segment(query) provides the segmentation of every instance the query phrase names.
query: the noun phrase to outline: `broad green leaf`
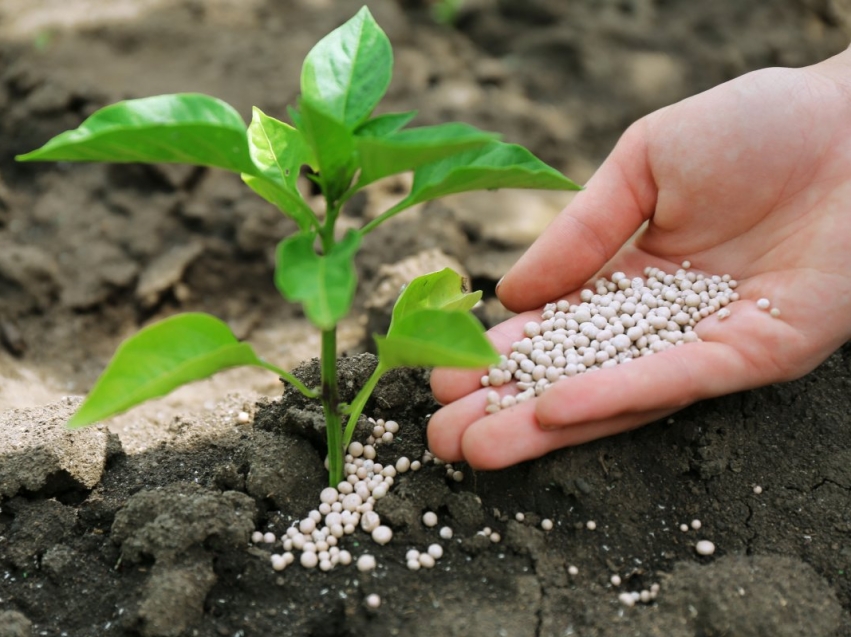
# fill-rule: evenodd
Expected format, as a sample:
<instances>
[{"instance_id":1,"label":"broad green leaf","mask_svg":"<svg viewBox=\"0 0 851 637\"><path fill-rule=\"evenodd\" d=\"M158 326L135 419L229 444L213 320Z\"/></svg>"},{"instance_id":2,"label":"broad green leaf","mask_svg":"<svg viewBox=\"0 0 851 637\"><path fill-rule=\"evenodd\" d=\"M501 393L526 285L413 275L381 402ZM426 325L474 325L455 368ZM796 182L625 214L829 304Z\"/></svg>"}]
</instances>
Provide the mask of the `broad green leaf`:
<instances>
[{"instance_id":1,"label":"broad green leaf","mask_svg":"<svg viewBox=\"0 0 851 637\"><path fill-rule=\"evenodd\" d=\"M257 176L243 174L243 180L258 194L295 219L303 231L318 223L312 211L302 197L297 186L298 178L301 166L315 164L312 152L300 132L287 124L266 115L256 107L253 110L253 117L248 129L248 137L250 156L261 174Z\"/></svg>"},{"instance_id":2,"label":"broad green leaf","mask_svg":"<svg viewBox=\"0 0 851 637\"><path fill-rule=\"evenodd\" d=\"M483 367L498 362L499 356L485 335L483 327L469 312L422 309L412 312L396 323L385 337L375 336L380 366L385 369L400 367Z\"/></svg>"},{"instance_id":3,"label":"broad green leaf","mask_svg":"<svg viewBox=\"0 0 851 637\"><path fill-rule=\"evenodd\" d=\"M384 177L406 171L447 158L469 150L479 148L495 140L496 136L462 123L450 123L439 125L408 129L380 137L357 137L355 142L359 156L361 171L357 186L362 186Z\"/></svg>"},{"instance_id":4,"label":"broad green leaf","mask_svg":"<svg viewBox=\"0 0 851 637\"><path fill-rule=\"evenodd\" d=\"M303 128L302 123L301 115L297 108L290 105L287 106L287 111L295 127L300 130Z\"/></svg>"},{"instance_id":5,"label":"broad green leaf","mask_svg":"<svg viewBox=\"0 0 851 637\"><path fill-rule=\"evenodd\" d=\"M355 130L355 134L359 136L365 136L380 137L394 133L405 127L416 115L418 111L409 111L398 113L388 113L371 118L362 124Z\"/></svg>"},{"instance_id":6,"label":"broad green leaf","mask_svg":"<svg viewBox=\"0 0 851 637\"><path fill-rule=\"evenodd\" d=\"M161 396L186 383L205 378L223 369L243 365L265 366L248 344L239 342L224 322L212 316L198 313L188 313L174 316L150 325L123 342L87 397L67 425L72 428L82 427L120 413L149 399Z\"/></svg>"},{"instance_id":7,"label":"broad green leaf","mask_svg":"<svg viewBox=\"0 0 851 637\"><path fill-rule=\"evenodd\" d=\"M352 130L367 118L384 95L390 83L393 61L391 43L365 6L354 17L319 41L308 54L304 61L301 76L301 92L304 97L316 103L333 118Z\"/></svg>"},{"instance_id":8,"label":"broad green leaf","mask_svg":"<svg viewBox=\"0 0 851 637\"><path fill-rule=\"evenodd\" d=\"M314 248L316 234L303 232L282 241L277 250L275 281L278 288L288 300L301 302L306 315L313 324L324 330L331 328L348 313L355 294L357 275L353 260L361 240L361 234L350 230L343 239L326 255L318 255Z\"/></svg>"},{"instance_id":9,"label":"broad green leaf","mask_svg":"<svg viewBox=\"0 0 851 637\"><path fill-rule=\"evenodd\" d=\"M345 126L334 119L318 106L302 98L300 102L300 111L302 119L302 132L314 154L319 173L318 178L326 198L334 200L347 190L356 169L355 146L354 136Z\"/></svg>"},{"instance_id":10,"label":"broad green leaf","mask_svg":"<svg viewBox=\"0 0 851 637\"><path fill-rule=\"evenodd\" d=\"M481 291L471 293L465 292L465 280L450 267L443 270L416 277L402 291L393 308L390 329L391 334L394 330L393 325L412 313L424 309L439 309L449 311L468 311L479 301L482 295Z\"/></svg>"},{"instance_id":11,"label":"broad green leaf","mask_svg":"<svg viewBox=\"0 0 851 637\"><path fill-rule=\"evenodd\" d=\"M39 149L17 157L21 161L59 160L64 161L156 162L181 163L217 167L241 173L253 174L257 172L249 154L245 123L237 112L223 101L202 94L178 94L151 97L120 102L98 110L74 130L62 133L49 141Z\"/></svg>"},{"instance_id":12,"label":"broad green leaf","mask_svg":"<svg viewBox=\"0 0 851 637\"><path fill-rule=\"evenodd\" d=\"M540 160L522 146L494 141L482 147L467 151L420 167L416 169L411 191L408 196L365 227L362 231L367 232L388 218L413 205L452 194L476 190L489 190L503 188L518 188L564 190L581 190L580 186Z\"/></svg>"}]
</instances>

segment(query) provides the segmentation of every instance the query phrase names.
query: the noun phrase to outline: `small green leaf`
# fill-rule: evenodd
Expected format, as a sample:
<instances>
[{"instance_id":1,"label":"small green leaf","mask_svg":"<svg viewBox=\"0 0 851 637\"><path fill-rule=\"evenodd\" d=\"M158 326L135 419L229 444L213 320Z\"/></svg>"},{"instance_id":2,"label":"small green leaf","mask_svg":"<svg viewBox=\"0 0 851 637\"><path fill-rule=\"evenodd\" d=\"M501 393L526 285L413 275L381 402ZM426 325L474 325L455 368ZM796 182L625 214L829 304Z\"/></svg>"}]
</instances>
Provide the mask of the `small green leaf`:
<instances>
[{"instance_id":1,"label":"small green leaf","mask_svg":"<svg viewBox=\"0 0 851 637\"><path fill-rule=\"evenodd\" d=\"M296 220L301 230L307 230L318 222L313 212L302 197L297 186L299 173L302 165L315 163L310 149L299 131L288 125L266 115L255 106L251 123L248 129L249 150L253 161L260 172L260 176L243 174L242 178L256 193Z\"/></svg>"},{"instance_id":2,"label":"small green leaf","mask_svg":"<svg viewBox=\"0 0 851 637\"><path fill-rule=\"evenodd\" d=\"M287 299L302 303L306 315L313 324L323 330L333 328L338 321L348 313L353 300L357 282L357 275L354 265L354 256L360 244L361 234L350 230L343 239L326 255L318 255L314 248L317 234L302 232L281 242L277 250L275 281L278 288Z\"/></svg>"},{"instance_id":3,"label":"small green leaf","mask_svg":"<svg viewBox=\"0 0 851 637\"><path fill-rule=\"evenodd\" d=\"M391 45L386 35L375 21L367 8L363 7L354 17L319 41L308 54L304 61L301 76L301 91L304 97L318 104L334 119L352 130L367 118L386 92L391 79L393 59Z\"/></svg>"},{"instance_id":4,"label":"small green leaf","mask_svg":"<svg viewBox=\"0 0 851 637\"><path fill-rule=\"evenodd\" d=\"M148 326L121 344L113 358L79 409L67 425L72 428L82 427L120 413L149 399L161 396L186 383L205 378L223 369L244 365L265 366L248 344L239 342L225 323L212 316L198 313L188 313L174 316Z\"/></svg>"},{"instance_id":5,"label":"small green leaf","mask_svg":"<svg viewBox=\"0 0 851 637\"><path fill-rule=\"evenodd\" d=\"M483 367L498 362L499 356L484 334L484 330L480 323L468 312L423 309L412 312L396 323L386 337L375 336L381 368L388 369L399 367Z\"/></svg>"},{"instance_id":6,"label":"small green leaf","mask_svg":"<svg viewBox=\"0 0 851 637\"><path fill-rule=\"evenodd\" d=\"M581 190L580 186L540 160L522 146L495 141L486 145L416 168L411 191L407 197L364 227L362 232L368 232L385 220L413 205L452 194L476 190L489 190L503 188L518 188L564 190Z\"/></svg>"},{"instance_id":7,"label":"small green leaf","mask_svg":"<svg viewBox=\"0 0 851 637\"><path fill-rule=\"evenodd\" d=\"M249 148L252 159L263 175L297 193L297 183L300 169L303 164L311 165L315 164L311 150L300 132L291 126L265 114L258 108L254 106L252 121L248 129Z\"/></svg>"},{"instance_id":8,"label":"small green leaf","mask_svg":"<svg viewBox=\"0 0 851 637\"><path fill-rule=\"evenodd\" d=\"M386 176L399 173L454 156L469 150L479 148L495 140L496 136L462 123L449 123L440 125L415 128L404 130L381 137L358 137L355 141L360 160L361 174L358 180L358 187L363 186Z\"/></svg>"},{"instance_id":9,"label":"small green leaf","mask_svg":"<svg viewBox=\"0 0 851 637\"><path fill-rule=\"evenodd\" d=\"M398 113L388 113L371 118L362 124L355 130L355 135L362 136L380 137L394 133L405 127L416 115L418 111L409 111Z\"/></svg>"},{"instance_id":10,"label":"small green leaf","mask_svg":"<svg viewBox=\"0 0 851 637\"><path fill-rule=\"evenodd\" d=\"M393 307L390 330L393 334L393 325L412 313L424 309L439 309L449 311L468 311L480 300L482 295L481 291L471 293L465 292L465 280L449 267L443 270L416 277L402 291Z\"/></svg>"},{"instance_id":11,"label":"small green leaf","mask_svg":"<svg viewBox=\"0 0 851 637\"><path fill-rule=\"evenodd\" d=\"M302 99L300 103L300 111L302 119L302 131L315 156L319 174L318 179L325 197L333 201L348 189L356 169L354 135L345 127L312 102Z\"/></svg>"},{"instance_id":12,"label":"small green leaf","mask_svg":"<svg viewBox=\"0 0 851 637\"><path fill-rule=\"evenodd\" d=\"M217 167L241 173L257 173L249 154L245 124L239 114L230 106L221 100L201 94L177 94L158 96L121 102L99 109L74 130L62 133L49 141L39 149L17 157L19 161L59 160L64 161L152 162L181 163Z\"/></svg>"}]
</instances>

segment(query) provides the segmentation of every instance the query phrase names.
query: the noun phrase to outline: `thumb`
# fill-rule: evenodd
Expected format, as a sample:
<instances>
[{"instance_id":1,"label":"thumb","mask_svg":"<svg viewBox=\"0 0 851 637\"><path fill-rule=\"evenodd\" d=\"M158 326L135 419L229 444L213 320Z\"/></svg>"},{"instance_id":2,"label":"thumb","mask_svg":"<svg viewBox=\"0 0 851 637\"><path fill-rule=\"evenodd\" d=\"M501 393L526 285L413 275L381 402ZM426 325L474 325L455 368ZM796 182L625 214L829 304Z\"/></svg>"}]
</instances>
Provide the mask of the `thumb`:
<instances>
[{"instance_id":1,"label":"thumb","mask_svg":"<svg viewBox=\"0 0 851 637\"><path fill-rule=\"evenodd\" d=\"M610 155L591 178L586 187L552 222L504 277L498 287L498 297L509 310L520 312L536 308L577 289L602 268L652 214L655 208L657 191L648 161L645 120L639 120L626 131Z\"/></svg>"}]
</instances>

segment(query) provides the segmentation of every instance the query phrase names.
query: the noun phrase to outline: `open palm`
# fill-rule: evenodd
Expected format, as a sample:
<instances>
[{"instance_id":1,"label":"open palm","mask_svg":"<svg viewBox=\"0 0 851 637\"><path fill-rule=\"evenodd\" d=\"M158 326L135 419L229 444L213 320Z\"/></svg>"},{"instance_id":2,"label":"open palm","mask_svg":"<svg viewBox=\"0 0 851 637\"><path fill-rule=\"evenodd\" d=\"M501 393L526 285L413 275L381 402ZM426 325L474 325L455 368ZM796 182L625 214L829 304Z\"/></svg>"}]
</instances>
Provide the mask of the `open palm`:
<instances>
[{"instance_id":1,"label":"open palm","mask_svg":"<svg viewBox=\"0 0 851 637\"><path fill-rule=\"evenodd\" d=\"M645 117L630 128L588 184L503 279L498 291L503 304L520 314L488 333L499 351L508 352L528 320L540 320L540 306L552 300L577 297L578 290L596 275L620 270L633 277L651 265L672 273L687 258L695 270L710 274L729 273L739 281L741 300L728 306L733 314L723 322L711 315L695 328L702 341L559 382L537 399L485 416L486 392L478 383L482 373L436 370L431 383L437 399L446 405L433 416L428 431L431 450L447 461L465 460L478 468L498 468L653 421L698 400L794 378L809 372L851 336L851 50L807 69L770 69L754 72ZM765 296L782 312L778 319L756 308L754 301Z\"/></svg>"}]
</instances>

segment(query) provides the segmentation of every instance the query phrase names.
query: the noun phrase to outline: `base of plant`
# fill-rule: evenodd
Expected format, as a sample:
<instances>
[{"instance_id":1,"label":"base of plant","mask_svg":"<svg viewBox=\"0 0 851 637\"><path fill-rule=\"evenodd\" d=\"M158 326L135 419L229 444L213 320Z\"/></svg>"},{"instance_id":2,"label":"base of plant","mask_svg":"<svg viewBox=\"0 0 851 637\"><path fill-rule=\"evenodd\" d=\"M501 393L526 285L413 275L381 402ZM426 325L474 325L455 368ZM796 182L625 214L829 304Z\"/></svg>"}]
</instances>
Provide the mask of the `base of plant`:
<instances>
[{"instance_id":1,"label":"base of plant","mask_svg":"<svg viewBox=\"0 0 851 637\"><path fill-rule=\"evenodd\" d=\"M319 495L320 504L304 518L294 522L280 539L270 532L256 531L252 536L252 542L271 544L284 550L270 554L271 567L279 572L296 561L295 553L299 553L299 563L304 567L329 571L337 567L355 564L360 571L369 571L378 567L375 559L366 549L356 556L342 546L344 539L359 532L366 533L379 545L387 544L392 538L392 530L382 522L375 508L375 503L387 495L399 476L410 471L418 471L428 463L445 466L447 479L459 482L465 478L463 473L425 451L421 459L398 458L393 464L382 465L376 459L378 446L391 444L400 426L394 421L368 419L374 428L365 443L351 442L346 450L344 469L345 478L334 487L325 488ZM420 551L413 549L408 554L408 569L433 568L443 554L443 546L436 542ZM423 520L429 526L436 525L436 514L434 522Z\"/></svg>"}]
</instances>

